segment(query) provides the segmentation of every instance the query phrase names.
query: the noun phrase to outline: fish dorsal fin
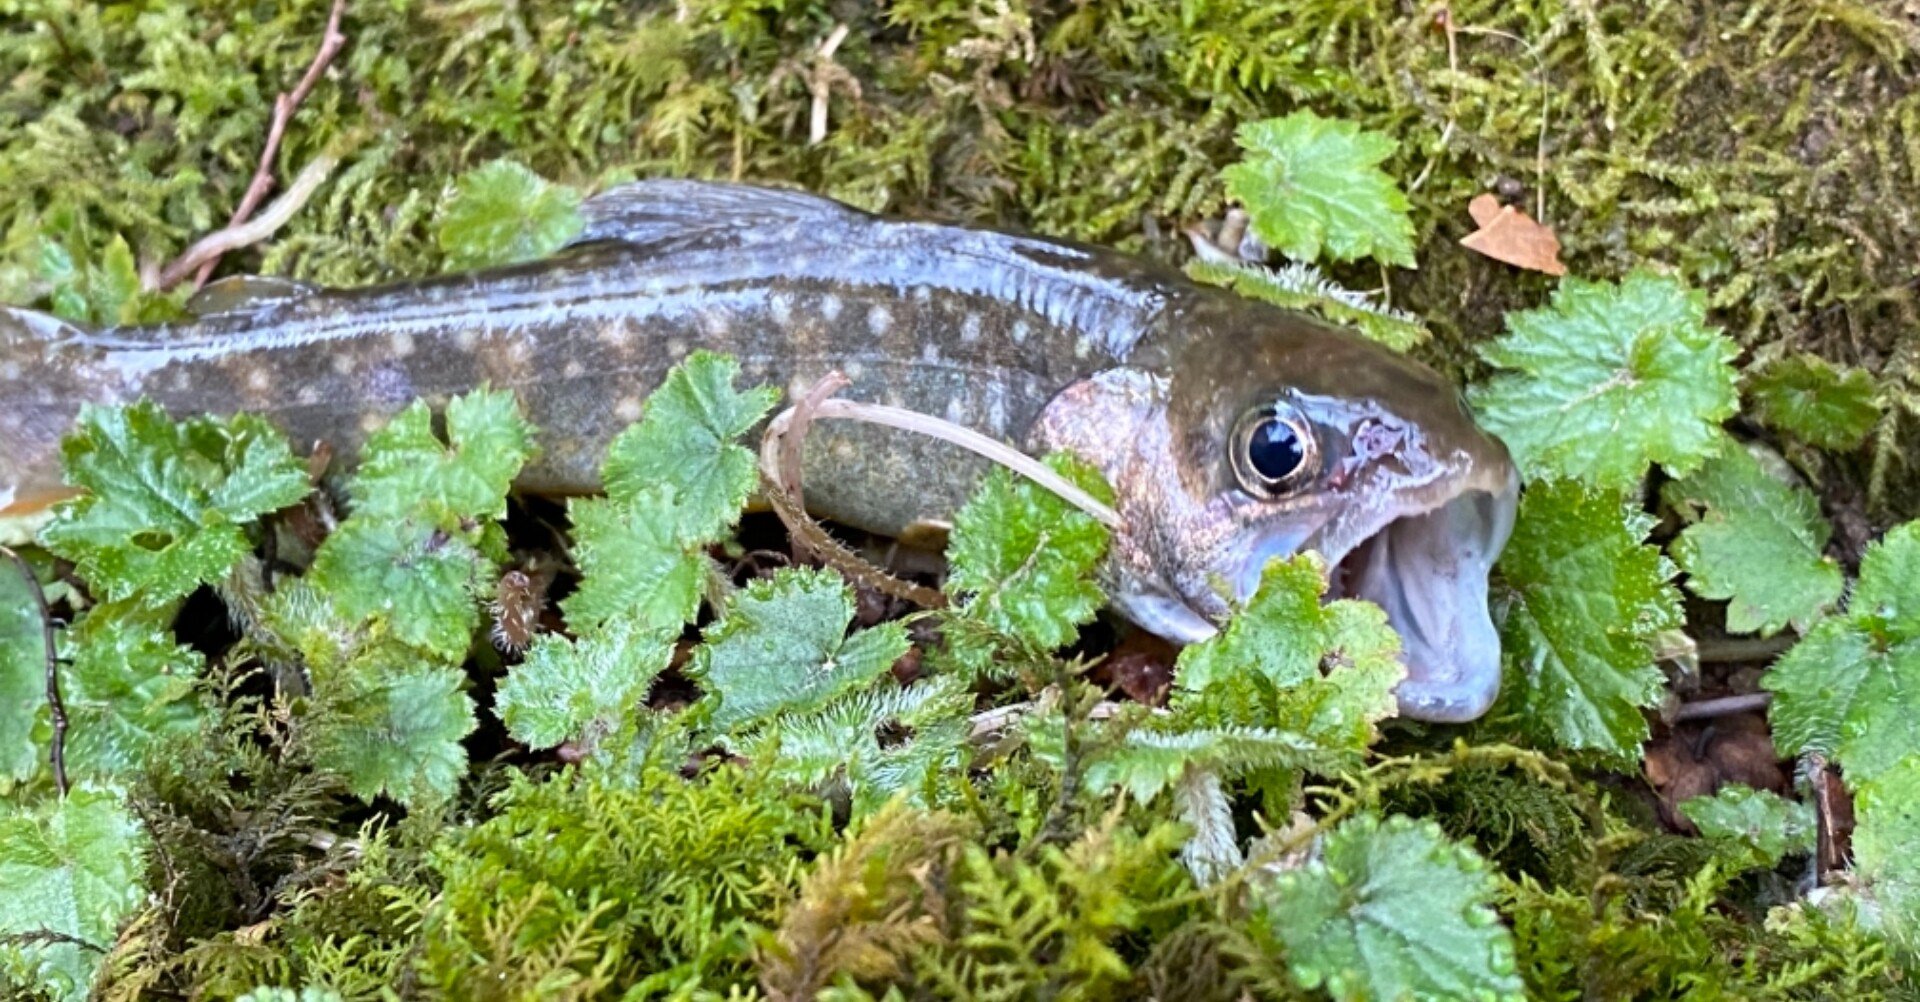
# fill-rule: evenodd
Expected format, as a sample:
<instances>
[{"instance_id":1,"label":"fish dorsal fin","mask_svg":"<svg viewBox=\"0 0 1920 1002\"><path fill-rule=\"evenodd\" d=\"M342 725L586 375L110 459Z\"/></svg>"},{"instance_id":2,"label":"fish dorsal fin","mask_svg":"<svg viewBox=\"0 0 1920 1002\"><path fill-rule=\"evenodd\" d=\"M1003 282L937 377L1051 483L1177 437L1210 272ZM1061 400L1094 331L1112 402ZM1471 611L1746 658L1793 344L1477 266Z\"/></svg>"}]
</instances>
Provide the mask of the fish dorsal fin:
<instances>
[{"instance_id":1,"label":"fish dorsal fin","mask_svg":"<svg viewBox=\"0 0 1920 1002\"><path fill-rule=\"evenodd\" d=\"M271 276L237 275L212 282L193 295L186 303L186 309L197 317L204 318L226 314L249 312L305 298L318 290L315 286L295 280Z\"/></svg>"},{"instance_id":2,"label":"fish dorsal fin","mask_svg":"<svg viewBox=\"0 0 1920 1002\"><path fill-rule=\"evenodd\" d=\"M619 185L586 200L580 208L587 225L569 245L601 241L620 241L640 248L664 250L717 239L751 244L757 238L792 239L792 231L873 219L867 213L833 200L803 192L732 183L671 179L650 179Z\"/></svg>"}]
</instances>

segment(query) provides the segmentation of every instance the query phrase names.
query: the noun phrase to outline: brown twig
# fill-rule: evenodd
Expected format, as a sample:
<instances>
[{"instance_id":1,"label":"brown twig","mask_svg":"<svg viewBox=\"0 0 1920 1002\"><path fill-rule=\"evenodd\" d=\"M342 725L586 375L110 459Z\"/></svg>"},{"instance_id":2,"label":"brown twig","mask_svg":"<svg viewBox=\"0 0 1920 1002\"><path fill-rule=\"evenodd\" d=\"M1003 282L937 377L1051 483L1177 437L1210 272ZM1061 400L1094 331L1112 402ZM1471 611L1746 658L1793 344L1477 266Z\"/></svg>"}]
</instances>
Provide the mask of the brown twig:
<instances>
[{"instance_id":1,"label":"brown twig","mask_svg":"<svg viewBox=\"0 0 1920 1002\"><path fill-rule=\"evenodd\" d=\"M1676 723L1734 715L1765 709L1771 701L1771 693L1761 692L1705 700L1681 705L1672 715L1672 722Z\"/></svg>"},{"instance_id":2,"label":"brown twig","mask_svg":"<svg viewBox=\"0 0 1920 1002\"><path fill-rule=\"evenodd\" d=\"M204 276L225 253L265 240L287 223L304 205L337 164L338 156L324 152L302 169L288 189L257 218L222 228L197 241L161 270L154 282L155 291L161 291L176 285L199 268ZM196 290L205 278L196 278Z\"/></svg>"},{"instance_id":3,"label":"brown twig","mask_svg":"<svg viewBox=\"0 0 1920 1002\"><path fill-rule=\"evenodd\" d=\"M59 686L59 666L54 622L46 595L31 567L16 551L0 545L0 552L14 564L26 582L36 602L42 623L46 673L46 693L50 708L53 730L50 753L50 763L57 790L63 798L70 790L64 762L64 743L68 722Z\"/></svg>"},{"instance_id":4,"label":"brown twig","mask_svg":"<svg viewBox=\"0 0 1920 1002\"><path fill-rule=\"evenodd\" d=\"M273 186L273 165L291 117L317 84L322 74L347 41L340 28L348 0L334 0L317 52L299 82L291 92L283 92L277 96L267 138L255 172L243 197L230 219L226 229L233 229L246 221ZM206 283L224 252L244 244L221 248L203 261L196 263L199 270L194 283L196 291ZM160 288L169 288L181 279L165 282L164 273Z\"/></svg>"}]
</instances>

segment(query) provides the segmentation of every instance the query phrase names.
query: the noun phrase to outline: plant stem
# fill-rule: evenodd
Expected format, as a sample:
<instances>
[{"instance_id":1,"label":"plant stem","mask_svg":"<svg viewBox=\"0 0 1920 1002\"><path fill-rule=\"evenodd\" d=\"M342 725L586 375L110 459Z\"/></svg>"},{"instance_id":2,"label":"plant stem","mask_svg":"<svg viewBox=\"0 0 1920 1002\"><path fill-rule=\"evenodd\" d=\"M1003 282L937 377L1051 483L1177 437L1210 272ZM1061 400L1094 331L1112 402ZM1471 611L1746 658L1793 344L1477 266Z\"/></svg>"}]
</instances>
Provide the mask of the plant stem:
<instances>
[{"instance_id":1,"label":"plant stem","mask_svg":"<svg viewBox=\"0 0 1920 1002\"><path fill-rule=\"evenodd\" d=\"M50 752L50 765L58 792L63 797L69 792L69 784L64 761L64 743L68 722L59 686L59 666L54 623L45 593L30 565L13 549L0 545L0 553L13 563L26 582L34 598L41 618L45 661L46 694L49 703L53 730Z\"/></svg>"}]
</instances>

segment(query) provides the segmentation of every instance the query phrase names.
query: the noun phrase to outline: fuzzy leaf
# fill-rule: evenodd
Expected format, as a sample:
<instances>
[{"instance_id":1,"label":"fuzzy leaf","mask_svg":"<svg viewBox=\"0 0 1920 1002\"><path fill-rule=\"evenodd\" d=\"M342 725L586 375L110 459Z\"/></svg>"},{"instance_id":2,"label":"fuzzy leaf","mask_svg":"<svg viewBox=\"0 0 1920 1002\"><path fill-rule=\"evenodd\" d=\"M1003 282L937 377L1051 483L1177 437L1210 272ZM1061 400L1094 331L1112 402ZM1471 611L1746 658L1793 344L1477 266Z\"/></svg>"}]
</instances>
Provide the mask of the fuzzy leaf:
<instances>
[{"instance_id":1,"label":"fuzzy leaf","mask_svg":"<svg viewBox=\"0 0 1920 1002\"><path fill-rule=\"evenodd\" d=\"M27 585L10 561L0 561L0 780L23 780L32 775L40 760L40 750L33 738L34 723L44 710L46 661L42 618Z\"/></svg>"},{"instance_id":2,"label":"fuzzy leaf","mask_svg":"<svg viewBox=\"0 0 1920 1002\"><path fill-rule=\"evenodd\" d=\"M175 643L171 629L172 614L129 601L96 606L62 635L62 656L70 661L61 672L62 695L70 726L65 745L66 766L70 777L108 778L134 774L149 765L165 742L192 737L207 723L207 712L195 685L204 665L200 653ZM45 708L42 697L33 705Z\"/></svg>"},{"instance_id":3,"label":"fuzzy leaf","mask_svg":"<svg viewBox=\"0 0 1920 1002\"><path fill-rule=\"evenodd\" d=\"M950 571L946 586L950 593L967 596L960 610L996 631L1048 652L1077 638L1079 626L1091 620L1105 599L1093 577L1108 544L1109 532L1097 520L1040 485L998 468L989 473L955 518L949 545ZM1065 453L1046 458L1049 466L1102 501L1111 503L1113 496L1096 468Z\"/></svg>"},{"instance_id":4,"label":"fuzzy leaf","mask_svg":"<svg viewBox=\"0 0 1920 1002\"><path fill-rule=\"evenodd\" d=\"M1241 124L1235 138L1249 156L1221 172L1230 195L1247 207L1253 231L1261 240L1295 260L1310 263L1324 255L1338 262L1371 256L1387 264L1415 267L1414 232L1408 213L1409 203L1393 178L1378 168L1399 146L1392 138L1345 121L1324 119L1306 110L1280 118Z\"/></svg>"},{"instance_id":5,"label":"fuzzy leaf","mask_svg":"<svg viewBox=\"0 0 1920 1002\"><path fill-rule=\"evenodd\" d=\"M468 268L505 264L542 258L561 247L584 228L578 191L550 183L521 164L507 160L496 160L461 175L439 213L437 240L450 268Z\"/></svg>"},{"instance_id":6,"label":"fuzzy leaf","mask_svg":"<svg viewBox=\"0 0 1920 1002\"><path fill-rule=\"evenodd\" d=\"M855 610L853 593L836 574L812 569L783 569L769 579L756 580L733 598L720 622L706 629L705 642L693 655L689 672L718 700L713 719L716 727L727 728L777 715L816 709L879 678L909 647L904 625L888 623L847 635Z\"/></svg>"},{"instance_id":7,"label":"fuzzy leaf","mask_svg":"<svg viewBox=\"0 0 1920 1002\"><path fill-rule=\"evenodd\" d=\"M1857 447L1882 416L1872 376L1860 369L1839 369L1815 355L1799 355L1774 362L1747 379L1747 391L1754 415L1762 422L1820 448L1845 451Z\"/></svg>"},{"instance_id":8,"label":"fuzzy leaf","mask_svg":"<svg viewBox=\"0 0 1920 1002\"><path fill-rule=\"evenodd\" d=\"M642 632L676 631L693 618L698 610L710 562L698 541L683 533L688 522L669 487L658 487L635 494L625 503L604 499L584 499L571 502L568 509L575 533L575 556L583 575L579 588L561 603L568 623L577 632L590 632L616 620L628 620Z\"/></svg>"},{"instance_id":9,"label":"fuzzy leaf","mask_svg":"<svg viewBox=\"0 0 1920 1002\"><path fill-rule=\"evenodd\" d=\"M568 741L582 741L591 747L637 709L655 677L666 668L675 648L671 637L642 631L626 621L614 621L602 632L573 640L549 634L535 639L523 663L512 668L498 690L496 711L514 739L537 749L552 747Z\"/></svg>"},{"instance_id":10,"label":"fuzzy leaf","mask_svg":"<svg viewBox=\"0 0 1920 1002\"><path fill-rule=\"evenodd\" d=\"M1491 905L1498 883L1483 861L1467 847L1450 842L1435 823L1396 816L1384 820L1365 815L1344 822L1326 837L1322 858L1280 875L1256 897L1256 927L1279 944L1295 977L1308 989L1323 988L1337 1000L1412 999L1521 999L1512 937Z\"/></svg>"},{"instance_id":11,"label":"fuzzy leaf","mask_svg":"<svg viewBox=\"0 0 1920 1002\"><path fill-rule=\"evenodd\" d=\"M678 531L691 540L716 540L735 522L757 482L755 455L738 440L762 419L779 398L776 389L760 386L743 392L733 389L740 366L730 357L703 351L694 353L673 369L647 400L641 419L623 431L611 445L601 473L610 499L627 503L659 485L669 485L680 502L678 511L684 521Z\"/></svg>"},{"instance_id":12,"label":"fuzzy leaf","mask_svg":"<svg viewBox=\"0 0 1920 1002\"><path fill-rule=\"evenodd\" d=\"M1186 274L1198 281L1228 287L1238 294L1291 309L1309 311L1333 323L1354 328L1368 338L1397 351L1406 351L1431 339L1430 332L1419 318L1373 301L1369 296L1337 285L1310 264L1294 262L1276 270L1236 260L1211 261L1195 257L1185 267Z\"/></svg>"},{"instance_id":13,"label":"fuzzy leaf","mask_svg":"<svg viewBox=\"0 0 1920 1002\"><path fill-rule=\"evenodd\" d=\"M1774 665L1762 681L1777 697L1769 712L1776 744L1786 757L1813 750L1836 758L1854 781L1869 782L1913 759L1920 748L1920 521L1896 527L1862 557L1861 575L1847 614L1823 621Z\"/></svg>"},{"instance_id":14,"label":"fuzzy leaf","mask_svg":"<svg viewBox=\"0 0 1920 1002\"><path fill-rule=\"evenodd\" d=\"M410 807L450 798L467 772L466 752L459 742L477 726L472 701L461 689L466 677L459 669L443 667L403 668L361 663L355 671L337 681L339 693L316 693L328 698L327 712L315 717L315 764L341 776L352 794L369 801L383 793Z\"/></svg>"},{"instance_id":15,"label":"fuzzy leaf","mask_svg":"<svg viewBox=\"0 0 1920 1002\"><path fill-rule=\"evenodd\" d=\"M1724 787L1711 796L1695 797L1680 803L1680 810L1706 837L1730 840L1744 847L1759 867L1773 867L1788 853L1807 853L1813 849L1816 824L1811 805L1786 799L1768 791L1735 784Z\"/></svg>"},{"instance_id":16,"label":"fuzzy leaf","mask_svg":"<svg viewBox=\"0 0 1920 1002\"><path fill-rule=\"evenodd\" d=\"M297 991L291 988L262 986L254 989L239 998L236 1002L344 1002L343 997L333 990L307 986Z\"/></svg>"},{"instance_id":17,"label":"fuzzy leaf","mask_svg":"<svg viewBox=\"0 0 1920 1002\"><path fill-rule=\"evenodd\" d=\"M369 437L351 487L356 514L397 517L426 512L450 528L462 518L501 518L506 514L505 498L511 482L534 452L533 431L511 391L496 391L485 385L470 393L452 398L445 409L446 443L434 433L432 411L418 400Z\"/></svg>"},{"instance_id":18,"label":"fuzzy leaf","mask_svg":"<svg viewBox=\"0 0 1920 1002\"><path fill-rule=\"evenodd\" d=\"M1623 759L1636 759L1649 730L1640 710L1658 701L1665 680L1651 658L1654 634L1680 623L1679 599L1670 581L1674 570L1656 547L1641 545L1652 525L1649 517L1627 508L1616 496L1563 481L1534 484L1523 496L1516 527L1498 565L1508 587L1501 631L1507 678L1501 702L1517 712L1527 732L1542 742L1570 748L1598 750Z\"/></svg>"},{"instance_id":19,"label":"fuzzy leaf","mask_svg":"<svg viewBox=\"0 0 1920 1002\"><path fill-rule=\"evenodd\" d=\"M299 501L310 489L305 471L292 455L283 436L261 419L243 415L220 421L202 418L176 425L157 404L143 400L125 407L83 407L77 428L62 444L67 480L89 492L62 508L41 535L52 551L75 562L91 585L115 600L138 593L155 605L185 595L201 584L218 581L251 547L242 528L257 517Z\"/></svg>"},{"instance_id":20,"label":"fuzzy leaf","mask_svg":"<svg viewBox=\"0 0 1920 1002\"><path fill-rule=\"evenodd\" d=\"M1666 501L1692 521L1673 548L1674 560L1689 574L1688 589L1706 599L1728 599L1727 630L1769 635L1789 625L1801 630L1827 611L1840 595L1845 581L1837 563L1823 553L1831 532L1810 492L1788 486L1767 474L1746 450L1730 442L1697 472L1664 488Z\"/></svg>"},{"instance_id":21,"label":"fuzzy leaf","mask_svg":"<svg viewBox=\"0 0 1920 1002\"><path fill-rule=\"evenodd\" d=\"M306 579L330 601L336 613L351 623L370 625L375 638L390 638L448 663L463 660L479 622L480 579L490 565L474 547L458 537L416 519L354 517L341 524L322 544Z\"/></svg>"},{"instance_id":22,"label":"fuzzy leaf","mask_svg":"<svg viewBox=\"0 0 1920 1002\"><path fill-rule=\"evenodd\" d=\"M937 776L955 774L963 765L969 730L967 715L974 705L971 694L957 677L949 676L901 688L886 679L874 687L833 700L820 710L776 715L764 726L730 743L778 779L808 788L831 782L843 783L851 795L856 816L878 810L895 794L904 794L911 803L928 803L922 793Z\"/></svg>"},{"instance_id":23,"label":"fuzzy leaf","mask_svg":"<svg viewBox=\"0 0 1920 1002\"><path fill-rule=\"evenodd\" d=\"M76 785L66 798L44 799L30 807L0 799L0 902L0 971L41 987L61 1002L79 1002L90 997L89 989L122 924L139 908L147 896L143 886L147 840L119 791L84 783ZM23 942L10 939L42 932L78 939L94 949L69 942Z\"/></svg>"},{"instance_id":24,"label":"fuzzy leaf","mask_svg":"<svg viewBox=\"0 0 1920 1002\"><path fill-rule=\"evenodd\" d=\"M1887 929L1909 954L1920 952L1920 855L1913 850L1920 842L1920 755L1916 755L1876 780L1859 786L1855 802L1858 820L1852 839L1857 869L1881 907Z\"/></svg>"},{"instance_id":25,"label":"fuzzy leaf","mask_svg":"<svg viewBox=\"0 0 1920 1002\"><path fill-rule=\"evenodd\" d=\"M1176 664L1175 711L1200 723L1277 729L1307 738L1329 753L1358 754L1372 741L1376 722L1395 713L1394 689L1405 676L1399 641L1379 607L1353 599L1320 603L1327 586L1325 564L1315 553L1269 562L1256 593L1216 637L1183 648Z\"/></svg>"},{"instance_id":26,"label":"fuzzy leaf","mask_svg":"<svg viewBox=\"0 0 1920 1002\"><path fill-rule=\"evenodd\" d=\"M1676 474L1688 473L1717 448L1721 435L1718 424L1736 411L1732 342L1705 323L1706 297L1668 278L1636 271L1618 285L1565 278L1547 307L1507 315L1508 333L1481 352L1493 365L1510 370L1471 390L1470 396L1483 424L1506 442L1529 479L1569 478L1600 487L1626 489L1638 481L1651 463L1660 463Z\"/></svg>"},{"instance_id":27,"label":"fuzzy leaf","mask_svg":"<svg viewBox=\"0 0 1920 1002\"><path fill-rule=\"evenodd\" d=\"M1086 785L1097 792L1123 786L1133 799L1145 805L1179 781L1189 768L1229 778L1254 770L1277 768L1331 770L1339 761L1308 736L1252 726L1169 730L1131 729L1117 747L1096 758L1087 766Z\"/></svg>"}]
</instances>

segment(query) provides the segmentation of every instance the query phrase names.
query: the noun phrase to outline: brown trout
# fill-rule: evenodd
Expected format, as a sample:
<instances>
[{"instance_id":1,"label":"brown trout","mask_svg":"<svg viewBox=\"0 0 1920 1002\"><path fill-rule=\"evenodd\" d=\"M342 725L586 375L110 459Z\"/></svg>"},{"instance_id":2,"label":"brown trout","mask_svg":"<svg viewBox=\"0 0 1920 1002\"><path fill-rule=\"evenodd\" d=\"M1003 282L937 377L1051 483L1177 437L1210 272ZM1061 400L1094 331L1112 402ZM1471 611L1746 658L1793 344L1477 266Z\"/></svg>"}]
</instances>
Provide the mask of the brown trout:
<instances>
[{"instance_id":1,"label":"brown trout","mask_svg":"<svg viewBox=\"0 0 1920 1002\"><path fill-rule=\"evenodd\" d=\"M1403 639L1408 675L1396 692L1404 716L1431 721L1470 721L1491 705L1500 684L1499 640L1488 609L1487 574L1510 533L1518 481L1505 447L1476 426L1457 391L1430 368L1311 318L1192 282L1176 271L1102 249L978 228L883 218L801 192L662 179L622 186L585 203L586 230L562 251L534 263L367 288L324 290L259 280L185 323L85 332L48 316L0 307L0 511L26 512L62 494L57 444L82 405L150 397L177 415L250 411L268 415L298 443L324 441L349 456L371 428L418 397L438 402L486 382L515 391L544 435L518 486L531 493L592 493L602 452L672 365L697 348L735 355L746 379L796 390L837 369L853 380L844 396L932 413L1037 453L1070 449L1101 469L1114 488L1122 521L1102 577L1113 608L1141 627L1179 643L1201 640L1254 591L1269 559L1313 548L1332 566L1332 594L1377 602ZM982 462L939 441L856 422L824 422L812 431L803 467L810 510L842 523L893 536L914 523L947 521L981 476Z\"/></svg>"}]
</instances>

